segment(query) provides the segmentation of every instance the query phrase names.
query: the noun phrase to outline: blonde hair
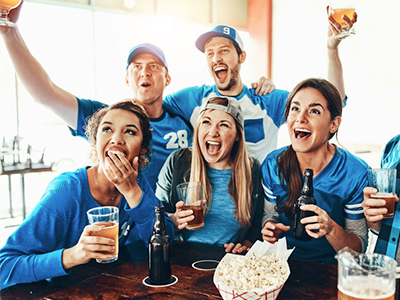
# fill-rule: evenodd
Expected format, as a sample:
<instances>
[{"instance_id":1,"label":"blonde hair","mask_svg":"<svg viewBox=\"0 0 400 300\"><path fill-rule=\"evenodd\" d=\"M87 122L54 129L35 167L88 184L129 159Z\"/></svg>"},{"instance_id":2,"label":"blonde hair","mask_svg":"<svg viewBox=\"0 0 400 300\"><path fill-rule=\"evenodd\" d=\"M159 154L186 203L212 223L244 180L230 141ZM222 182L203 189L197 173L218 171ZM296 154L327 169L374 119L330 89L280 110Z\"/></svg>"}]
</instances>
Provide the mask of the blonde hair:
<instances>
[{"instance_id":1,"label":"blonde hair","mask_svg":"<svg viewBox=\"0 0 400 300\"><path fill-rule=\"evenodd\" d=\"M228 185L228 191L234 202L236 207L235 216L241 226L250 226L251 210L251 197L253 189L252 174L252 162L249 158L245 146L243 128L235 120L235 122L239 140L234 143L231 153L232 161L232 176ZM200 150L198 139L198 131L201 121L210 109L207 109L200 114L197 124L194 130L193 147L190 174L190 182L201 182L203 185L203 191L204 195L207 200L207 205L206 214L209 210L212 203L212 190L206 169L206 162ZM210 100L210 103L220 104L226 106L229 100L225 98L217 98Z\"/></svg>"}]
</instances>

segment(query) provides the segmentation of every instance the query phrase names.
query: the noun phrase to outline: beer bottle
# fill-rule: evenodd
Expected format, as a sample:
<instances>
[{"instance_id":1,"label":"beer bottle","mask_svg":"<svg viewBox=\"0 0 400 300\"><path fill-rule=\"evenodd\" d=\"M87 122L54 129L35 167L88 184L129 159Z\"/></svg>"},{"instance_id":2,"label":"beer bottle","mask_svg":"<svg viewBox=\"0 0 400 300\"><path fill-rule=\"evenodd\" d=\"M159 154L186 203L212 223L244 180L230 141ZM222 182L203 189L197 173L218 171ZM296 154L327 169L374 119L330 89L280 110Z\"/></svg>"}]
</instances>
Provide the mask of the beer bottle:
<instances>
[{"instance_id":1,"label":"beer bottle","mask_svg":"<svg viewBox=\"0 0 400 300\"><path fill-rule=\"evenodd\" d=\"M152 236L150 240L149 247L149 277L150 281L154 284L163 284L167 282L171 277L170 252L170 237L166 233L166 227L164 217L164 206L155 206L155 222Z\"/></svg>"},{"instance_id":2,"label":"beer bottle","mask_svg":"<svg viewBox=\"0 0 400 300\"><path fill-rule=\"evenodd\" d=\"M301 210L300 207L307 204L312 204L316 205L316 201L313 195L313 169L306 169L304 175L304 183L300 195L296 201L295 205L294 214L294 220L293 235L297 240L304 241L309 241L311 238L307 233L305 229L305 225L300 222L303 218L312 216L316 215L314 212Z\"/></svg>"}]
</instances>

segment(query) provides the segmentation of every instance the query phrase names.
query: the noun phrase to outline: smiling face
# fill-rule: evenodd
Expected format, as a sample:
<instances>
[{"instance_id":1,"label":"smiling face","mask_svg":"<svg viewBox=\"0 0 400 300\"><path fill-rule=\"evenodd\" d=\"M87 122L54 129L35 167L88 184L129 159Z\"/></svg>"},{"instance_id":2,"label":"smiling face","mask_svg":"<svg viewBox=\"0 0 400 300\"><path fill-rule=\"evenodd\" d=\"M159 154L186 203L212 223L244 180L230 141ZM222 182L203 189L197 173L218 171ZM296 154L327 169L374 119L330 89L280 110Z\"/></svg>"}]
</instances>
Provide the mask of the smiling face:
<instances>
[{"instance_id":1,"label":"smiling face","mask_svg":"<svg viewBox=\"0 0 400 300\"><path fill-rule=\"evenodd\" d=\"M337 131L341 121L341 117L338 116L331 120L331 114L328 108L328 103L321 93L315 89L310 87L307 87L300 90L296 93L291 102L287 119L289 134L293 148L296 153L316 153L322 149L326 149L330 134Z\"/></svg>"},{"instance_id":2,"label":"smiling face","mask_svg":"<svg viewBox=\"0 0 400 300\"><path fill-rule=\"evenodd\" d=\"M144 151L142 147L143 135L138 117L134 113L121 109L112 109L105 114L101 122L97 132L96 147L97 154L100 161L100 166L104 165L106 157L113 153L117 152L120 155L124 155L131 164L133 159Z\"/></svg>"},{"instance_id":3,"label":"smiling face","mask_svg":"<svg viewBox=\"0 0 400 300\"><path fill-rule=\"evenodd\" d=\"M239 56L233 42L225 38L219 37L214 37L205 46L205 50L204 52L206 56L208 68L210 73L213 77L216 85L220 92L226 95L231 95L235 96L240 94L243 88L243 84L241 80L240 73L241 64L245 61L246 54L243 51Z\"/></svg>"},{"instance_id":4,"label":"smiling face","mask_svg":"<svg viewBox=\"0 0 400 300\"><path fill-rule=\"evenodd\" d=\"M217 110L206 110L203 116L199 121L197 138L201 153L209 166L215 169L230 169L232 160L231 154L234 143L239 140L236 123L233 117L223 111Z\"/></svg>"},{"instance_id":5,"label":"smiling face","mask_svg":"<svg viewBox=\"0 0 400 300\"><path fill-rule=\"evenodd\" d=\"M170 84L171 79L166 68L159 58L150 54L139 54L133 58L127 70L126 77L126 82L136 99L140 101L145 107L157 102L162 103L164 88Z\"/></svg>"}]
</instances>

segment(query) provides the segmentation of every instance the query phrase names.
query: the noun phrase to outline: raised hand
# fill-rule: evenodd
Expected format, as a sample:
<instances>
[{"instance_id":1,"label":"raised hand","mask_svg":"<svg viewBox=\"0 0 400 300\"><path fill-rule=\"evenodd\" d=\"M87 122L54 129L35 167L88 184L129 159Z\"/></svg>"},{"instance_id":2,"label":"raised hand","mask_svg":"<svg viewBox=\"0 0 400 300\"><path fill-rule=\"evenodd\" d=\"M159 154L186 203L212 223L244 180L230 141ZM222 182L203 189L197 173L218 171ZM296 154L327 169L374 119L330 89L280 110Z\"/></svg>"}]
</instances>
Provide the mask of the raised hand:
<instances>
[{"instance_id":1,"label":"raised hand","mask_svg":"<svg viewBox=\"0 0 400 300\"><path fill-rule=\"evenodd\" d=\"M336 49L340 43L340 41L344 39L345 37L340 38L336 38L337 35L341 33L342 29L342 27L333 17L329 12L329 6L327 6L327 12L329 25L328 34L328 39L327 44L328 48L332 49ZM345 15L343 16L343 20L345 21L347 28L351 29L353 26L357 21L357 14L355 11L351 20Z\"/></svg>"}]
</instances>

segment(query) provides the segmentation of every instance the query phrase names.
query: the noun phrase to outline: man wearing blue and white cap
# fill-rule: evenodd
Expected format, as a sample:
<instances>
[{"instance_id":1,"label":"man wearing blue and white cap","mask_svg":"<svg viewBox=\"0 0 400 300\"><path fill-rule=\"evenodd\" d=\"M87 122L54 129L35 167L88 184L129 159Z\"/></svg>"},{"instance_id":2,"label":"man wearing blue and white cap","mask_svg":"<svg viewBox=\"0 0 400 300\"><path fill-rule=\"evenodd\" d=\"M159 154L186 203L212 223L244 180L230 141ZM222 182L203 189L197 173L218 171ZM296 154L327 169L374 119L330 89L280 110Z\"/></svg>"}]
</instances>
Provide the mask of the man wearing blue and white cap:
<instances>
[{"instance_id":1,"label":"man wearing blue and white cap","mask_svg":"<svg viewBox=\"0 0 400 300\"><path fill-rule=\"evenodd\" d=\"M240 76L241 65L245 62L246 56L243 43L237 30L229 26L223 25L218 25L211 30L201 35L196 41L196 46L205 56L209 71L216 85L210 86L190 87L166 96L163 104L195 125L201 104L211 95L235 97L239 102L243 111L244 119L246 146L249 156L256 158L262 163L269 152L277 148L277 136L279 128L285 121L284 114L286 101L289 91L276 90L266 95L256 95L255 90L244 85ZM341 41L334 37L340 32L340 25L329 16L331 34L328 39L328 80L336 86L345 102L346 98L344 90L343 74L338 52L338 46ZM345 16L346 22L351 28L357 17L352 21Z\"/></svg>"}]
</instances>

